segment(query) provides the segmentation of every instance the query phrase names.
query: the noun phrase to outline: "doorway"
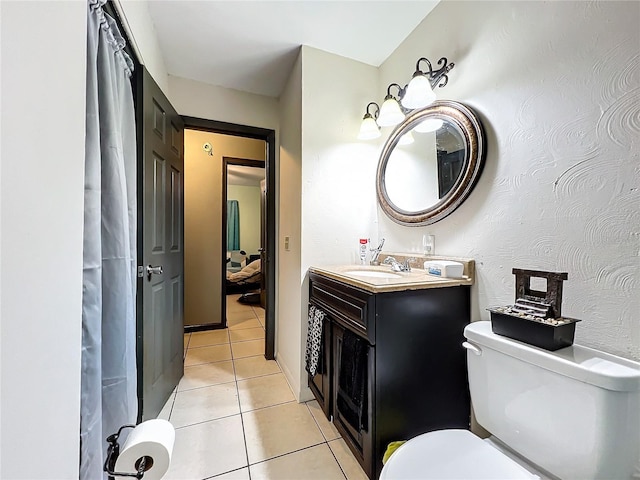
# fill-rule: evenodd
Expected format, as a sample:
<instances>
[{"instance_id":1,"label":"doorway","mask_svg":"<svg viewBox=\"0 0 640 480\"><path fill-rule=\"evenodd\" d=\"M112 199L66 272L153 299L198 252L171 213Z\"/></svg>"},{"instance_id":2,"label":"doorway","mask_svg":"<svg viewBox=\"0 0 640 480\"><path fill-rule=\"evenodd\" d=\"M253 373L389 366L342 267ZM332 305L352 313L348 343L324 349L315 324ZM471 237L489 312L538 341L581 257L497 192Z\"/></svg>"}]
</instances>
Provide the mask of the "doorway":
<instances>
[{"instance_id":1,"label":"doorway","mask_svg":"<svg viewBox=\"0 0 640 480\"><path fill-rule=\"evenodd\" d=\"M183 117L185 129L203 133L221 134L227 136L259 140L263 140L264 156L263 162L265 183L264 219L264 229L261 245L262 251L250 253L261 255L261 270L263 286L260 290L263 294L265 311L265 337L264 354L266 359L274 359L275 349L275 282L276 248L275 225L275 134L273 130L188 117ZM222 274L218 277L221 287L211 294L220 297L225 293L226 281L226 263L227 252L226 245L226 225L221 225L225 235L225 247L220 256L221 268L215 269ZM196 322L191 326L185 327L185 331L194 331L215 328L224 328L226 321L226 302L221 302L219 325L214 326ZM226 192L224 192L224 201L224 213L226 213ZM221 243L222 234L215 241ZM219 219L221 224L224 220L225 214ZM215 149L215 144L210 146ZM242 160L235 157L236 161ZM185 297L185 308L187 302Z\"/></svg>"},{"instance_id":2,"label":"doorway","mask_svg":"<svg viewBox=\"0 0 640 480\"><path fill-rule=\"evenodd\" d=\"M224 156L223 161L223 204L222 243L225 256L223 260L223 272L226 280L223 284L223 293L227 306L230 299L229 295L236 295L237 301L249 305L259 305L263 310L266 305L266 284L261 267L266 245L266 185L264 161L230 157Z\"/></svg>"}]
</instances>

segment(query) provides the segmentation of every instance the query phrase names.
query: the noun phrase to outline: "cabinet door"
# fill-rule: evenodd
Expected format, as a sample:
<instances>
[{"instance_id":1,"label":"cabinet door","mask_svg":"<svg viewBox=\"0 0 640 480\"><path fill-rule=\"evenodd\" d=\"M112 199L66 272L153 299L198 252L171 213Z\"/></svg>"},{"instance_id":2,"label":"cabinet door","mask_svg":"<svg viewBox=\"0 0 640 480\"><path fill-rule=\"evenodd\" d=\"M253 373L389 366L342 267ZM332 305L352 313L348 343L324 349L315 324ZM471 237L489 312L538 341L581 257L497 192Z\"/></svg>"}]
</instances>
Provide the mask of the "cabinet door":
<instances>
[{"instance_id":1,"label":"cabinet door","mask_svg":"<svg viewBox=\"0 0 640 480\"><path fill-rule=\"evenodd\" d=\"M323 332L322 347L317 372L314 376L308 375L308 384L325 415L329 420L332 413L331 404L332 393L331 370L332 366L331 359L332 359L331 336L332 326L330 318L326 315L323 327Z\"/></svg>"},{"instance_id":2,"label":"cabinet door","mask_svg":"<svg viewBox=\"0 0 640 480\"><path fill-rule=\"evenodd\" d=\"M371 414L373 410L370 394L372 390L372 372L375 349L369 345L367 341L361 337L365 350L360 350L360 355L366 356L360 360L366 363L360 373L365 378L349 378L348 381L357 383L364 382L364 396L360 405L362 413L354 416L354 407L359 403L347 398L341 390L340 379L345 369L350 370L355 359L344 357L350 348L345 348L345 333L355 335L344 328L339 322L334 322L332 327L333 349L333 422L352 452L367 474L371 479L372 467L371 459L372 453L372 442L373 418Z\"/></svg>"}]
</instances>

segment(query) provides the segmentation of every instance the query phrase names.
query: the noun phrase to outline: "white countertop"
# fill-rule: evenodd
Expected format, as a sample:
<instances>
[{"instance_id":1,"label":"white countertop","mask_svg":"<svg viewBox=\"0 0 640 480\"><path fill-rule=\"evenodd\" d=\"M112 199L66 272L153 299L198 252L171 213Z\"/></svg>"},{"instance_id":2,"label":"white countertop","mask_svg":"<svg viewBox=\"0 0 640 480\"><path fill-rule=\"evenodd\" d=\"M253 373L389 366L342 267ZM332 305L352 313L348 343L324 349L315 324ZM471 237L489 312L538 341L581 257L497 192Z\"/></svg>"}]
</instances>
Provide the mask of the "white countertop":
<instances>
[{"instance_id":1,"label":"white countertop","mask_svg":"<svg viewBox=\"0 0 640 480\"><path fill-rule=\"evenodd\" d=\"M370 266L366 265L332 265L328 266L311 266L308 271L334 279L355 287L374 293L449 287L474 284L472 275L457 279L434 276L429 274L422 268L414 268L409 272L393 272L389 265ZM466 260L465 273L473 273L473 260ZM422 263L426 258L421 261L415 263ZM393 256L400 260L396 254Z\"/></svg>"}]
</instances>

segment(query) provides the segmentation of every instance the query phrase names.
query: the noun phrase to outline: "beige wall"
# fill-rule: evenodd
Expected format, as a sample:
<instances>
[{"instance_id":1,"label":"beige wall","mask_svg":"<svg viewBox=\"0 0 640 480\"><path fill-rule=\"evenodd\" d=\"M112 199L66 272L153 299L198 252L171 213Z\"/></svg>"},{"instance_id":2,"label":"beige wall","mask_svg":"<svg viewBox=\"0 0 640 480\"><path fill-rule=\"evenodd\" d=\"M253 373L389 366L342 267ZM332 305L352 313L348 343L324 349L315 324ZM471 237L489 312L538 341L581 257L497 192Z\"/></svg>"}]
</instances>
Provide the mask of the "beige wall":
<instances>
[{"instance_id":1,"label":"beige wall","mask_svg":"<svg viewBox=\"0 0 640 480\"><path fill-rule=\"evenodd\" d=\"M265 160L265 141L191 130L185 130L185 136L185 312L185 325L218 324L222 322L221 315L222 296L221 291L223 253L222 248L222 156L260 160ZM213 147L213 156L208 155L201 146L208 141Z\"/></svg>"},{"instance_id":2,"label":"beige wall","mask_svg":"<svg viewBox=\"0 0 640 480\"><path fill-rule=\"evenodd\" d=\"M240 249L245 251L248 255L257 254L260 247L260 207L261 195L259 186L228 185L227 190L227 200L238 200L239 204L240 230Z\"/></svg>"}]
</instances>

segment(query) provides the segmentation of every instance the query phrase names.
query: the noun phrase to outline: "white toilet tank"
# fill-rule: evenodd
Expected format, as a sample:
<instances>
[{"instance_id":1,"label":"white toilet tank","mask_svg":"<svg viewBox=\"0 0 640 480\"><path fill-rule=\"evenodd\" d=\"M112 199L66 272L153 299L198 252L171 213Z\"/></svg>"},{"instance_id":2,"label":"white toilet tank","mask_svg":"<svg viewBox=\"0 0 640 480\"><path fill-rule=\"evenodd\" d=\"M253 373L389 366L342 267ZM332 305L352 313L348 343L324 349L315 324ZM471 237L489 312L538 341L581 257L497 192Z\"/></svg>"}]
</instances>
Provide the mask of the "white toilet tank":
<instances>
[{"instance_id":1,"label":"white toilet tank","mask_svg":"<svg viewBox=\"0 0 640 480\"><path fill-rule=\"evenodd\" d=\"M470 323L465 330L465 335L471 345L480 351L469 350L467 354L471 397L477 422L510 448L534 464L563 480L576 479L621 479L640 478L640 363L635 362L577 345L551 352L494 334L488 321Z\"/></svg>"}]
</instances>

